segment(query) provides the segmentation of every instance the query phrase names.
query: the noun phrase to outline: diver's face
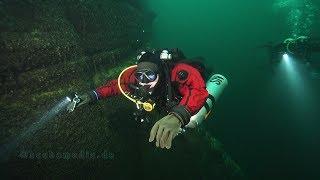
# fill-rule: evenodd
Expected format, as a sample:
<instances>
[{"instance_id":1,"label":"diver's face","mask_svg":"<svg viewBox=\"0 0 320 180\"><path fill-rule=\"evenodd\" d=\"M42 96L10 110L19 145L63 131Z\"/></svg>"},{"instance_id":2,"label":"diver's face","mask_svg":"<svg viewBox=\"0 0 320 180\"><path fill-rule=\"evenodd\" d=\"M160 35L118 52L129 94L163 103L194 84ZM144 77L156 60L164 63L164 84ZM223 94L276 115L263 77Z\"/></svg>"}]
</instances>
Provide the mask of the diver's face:
<instances>
[{"instance_id":1,"label":"diver's face","mask_svg":"<svg viewBox=\"0 0 320 180\"><path fill-rule=\"evenodd\" d=\"M138 83L140 87L140 89L147 92L151 95L159 81L160 75L156 73L149 70L142 70L144 71L139 71L135 73L135 76Z\"/></svg>"}]
</instances>

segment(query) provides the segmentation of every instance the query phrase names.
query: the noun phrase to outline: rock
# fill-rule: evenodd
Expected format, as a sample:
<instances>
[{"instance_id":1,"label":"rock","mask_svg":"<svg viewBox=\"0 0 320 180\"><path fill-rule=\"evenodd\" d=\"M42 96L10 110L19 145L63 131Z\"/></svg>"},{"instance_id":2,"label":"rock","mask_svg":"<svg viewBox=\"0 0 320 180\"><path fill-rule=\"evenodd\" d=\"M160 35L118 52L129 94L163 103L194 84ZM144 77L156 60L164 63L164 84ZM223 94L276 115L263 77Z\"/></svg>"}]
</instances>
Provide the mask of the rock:
<instances>
[{"instance_id":1,"label":"rock","mask_svg":"<svg viewBox=\"0 0 320 180\"><path fill-rule=\"evenodd\" d=\"M140 11L127 3L122 1L106 0L95 0L95 2L74 0L69 3L66 12L68 18L73 24L76 30L81 37L81 43L87 53L92 54L101 51L111 50L117 48L129 47L134 48L144 41L144 27L147 26L144 22L144 14Z\"/></svg>"}]
</instances>

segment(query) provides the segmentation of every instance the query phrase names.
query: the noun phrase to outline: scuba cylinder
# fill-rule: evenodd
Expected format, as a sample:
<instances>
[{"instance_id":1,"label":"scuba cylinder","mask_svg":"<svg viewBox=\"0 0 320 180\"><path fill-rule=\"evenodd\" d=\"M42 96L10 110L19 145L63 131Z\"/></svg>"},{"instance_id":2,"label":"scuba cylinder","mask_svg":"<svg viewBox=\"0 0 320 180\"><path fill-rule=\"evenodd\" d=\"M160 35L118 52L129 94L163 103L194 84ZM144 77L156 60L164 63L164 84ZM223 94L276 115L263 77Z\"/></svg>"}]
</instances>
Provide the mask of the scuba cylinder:
<instances>
[{"instance_id":1,"label":"scuba cylinder","mask_svg":"<svg viewBox=\"0 0 320 180\"><path fill-rule=\"evenodd\" d=\"M211 76L211 78L207 81L206 86L208 88L206 88L209 94L209 98L207 99L205 104L200 110L198 113L191 117L190 122L185 126L188 128L195 128L197 127L208 117L212 110L213 106L220 96L228 84L228 80L222 75L218 74L215 74Z\"/></svg>"}]
</instances>

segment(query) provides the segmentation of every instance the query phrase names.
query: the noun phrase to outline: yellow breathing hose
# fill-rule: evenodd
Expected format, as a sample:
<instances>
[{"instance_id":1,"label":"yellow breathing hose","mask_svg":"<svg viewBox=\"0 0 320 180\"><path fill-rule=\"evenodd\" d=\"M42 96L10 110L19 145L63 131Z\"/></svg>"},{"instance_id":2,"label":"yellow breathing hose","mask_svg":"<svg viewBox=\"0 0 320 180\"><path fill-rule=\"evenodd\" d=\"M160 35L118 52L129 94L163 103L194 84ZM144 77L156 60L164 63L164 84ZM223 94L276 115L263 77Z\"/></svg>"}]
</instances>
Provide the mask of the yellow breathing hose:
<instances>
[{"instance_id":1,"label":"yellow breathing hose","mask_svg":"<svg viewBox=\"0 0 320 180\"><path fill-rule=\"evenodd\" d=\"M155 105L155 103L147 102L142 102L139 100L133 99L135 98L130 97L129 93L124 92L121 86L121 78L124 73L125 72L130 69L138 67L136 66L138 65L134 65L132 66L131 66L123 70L120 74L118 78L118 86L121 93L127 98L131 101L134 102L139 108L142 105L145 110L149 112L153 110Z\"/></svg>"}]
</instances>

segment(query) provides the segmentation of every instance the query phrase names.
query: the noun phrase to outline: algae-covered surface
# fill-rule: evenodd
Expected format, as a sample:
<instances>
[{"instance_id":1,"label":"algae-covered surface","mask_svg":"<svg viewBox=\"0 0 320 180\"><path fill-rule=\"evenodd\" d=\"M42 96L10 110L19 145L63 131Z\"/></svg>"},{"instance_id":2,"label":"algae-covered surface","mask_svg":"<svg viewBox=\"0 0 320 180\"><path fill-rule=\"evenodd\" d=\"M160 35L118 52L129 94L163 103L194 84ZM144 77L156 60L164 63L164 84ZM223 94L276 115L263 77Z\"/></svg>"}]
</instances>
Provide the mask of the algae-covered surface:
<instances>
[{"instance_id":1,"label":"algae-covered surface","mask_svg":"<svg viewBox=\"0 0 320 180\"><path fill-rule=\"evenodd\" d=\"M147 142L149 129L133 120L132 115L135 105L121 96L111 98L77 108L74 112L68 113L63 110L56 113L50 109L56 106L59 102L75 92L82 93L102 85L109 80L116 78L122 69L135 63L136 50L142 48L147 48L151 24L155 15L133 1L97 0L84 1L80 0L56 1L24 0L0 1L0 46L1 50L0 63L1 88L0 95L0 110L1 178L63 178L67 177L117 179L161 179L165 178L208 179L212 178L225 179L239 179L243 177L241 169L223 149L221 143L203 128L198 129L177 137L172 150L162 150ZM54 116L48 116L48 112L54 112Z\"/></svg>"}]
</instances>

